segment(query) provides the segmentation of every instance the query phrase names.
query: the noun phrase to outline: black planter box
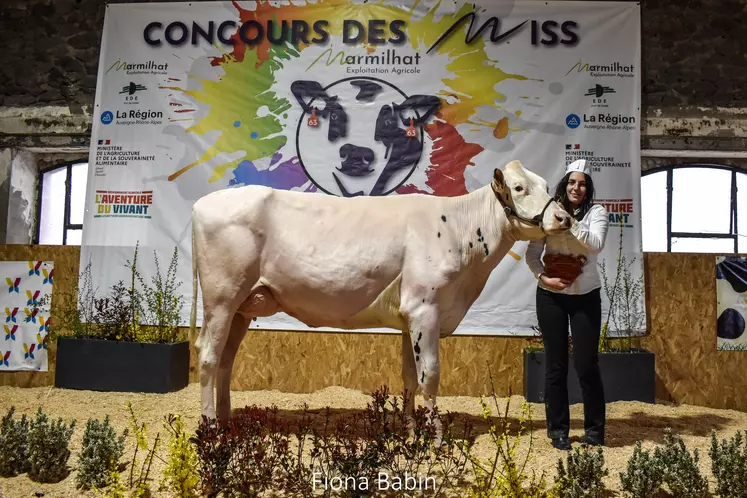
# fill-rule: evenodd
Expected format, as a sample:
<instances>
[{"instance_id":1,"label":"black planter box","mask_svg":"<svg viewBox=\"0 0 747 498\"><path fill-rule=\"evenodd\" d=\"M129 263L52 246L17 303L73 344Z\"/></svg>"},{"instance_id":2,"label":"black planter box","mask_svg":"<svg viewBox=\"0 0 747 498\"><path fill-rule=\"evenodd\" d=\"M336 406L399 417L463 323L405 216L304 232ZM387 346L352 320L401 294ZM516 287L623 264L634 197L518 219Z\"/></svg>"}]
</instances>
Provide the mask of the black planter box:
<instances>
[{"instance_id":1,"label":"black planter box","mask_svg":"<svg viewBox=\"0 0 747 498\"><path fill-rule=\"evenodd\" d=\"M604 390L606 402L625 401L639 401L649 403L655 403L655 353L643 350L634 352L607 352L599 354L599 364ZM531 352L524 350L524 396L528 402L541 403L545 402L544 390L546 357L544 351L537 351ZM568 385L569 404L582 403L582 396L580 386L573 362L573 354L569 358Z\"/></svg>"},{"instance_id":2,"label":"black planter box","mask_svg":"<svg viewBox=\"0 0 747 498\"><path fill-rule=\"evenodd\" d=\"M55 386L61 388L121 392L164 393L177 391L187 386L189 381L189 343L185 341L171 344L157 344L77 338L60 337L57 342L55 377Z\"/></svg>"}]
</instances>

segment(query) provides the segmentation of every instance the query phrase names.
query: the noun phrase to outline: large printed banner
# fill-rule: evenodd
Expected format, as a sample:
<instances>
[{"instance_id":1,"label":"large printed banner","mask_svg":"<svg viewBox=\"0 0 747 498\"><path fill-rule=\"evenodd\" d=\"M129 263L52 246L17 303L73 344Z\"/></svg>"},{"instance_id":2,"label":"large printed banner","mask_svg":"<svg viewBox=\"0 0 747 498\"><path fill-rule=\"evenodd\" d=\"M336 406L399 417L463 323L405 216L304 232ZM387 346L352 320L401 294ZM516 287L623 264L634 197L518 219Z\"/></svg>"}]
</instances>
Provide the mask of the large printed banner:
<instances>
[{"instance_id":1,"label":"large printed banner","mask_svg":"<svg viewBox=\"0 0 747 498\"><path fill-rule=\"evenodd\" d=\"M81 260L82 267L90 262L95 286L104 289L129 276L125 263L139 242L139 267L147 280L154 270L153 251L163 263L178 246L184 324L188 323L191 298L191 207L197 199L213 191L256 184L319 195L464 195L490 182L493 169L516 159L548 180L553 191L567 163L583 157L592 162L597 198L610 212L610 233L599 261L606 262L608 278L615 279L620 234L633 277L642 275L639 199L640 75L640 7L636 2L454 1L321 1L310 3L298 2L219 2L108 4L100 56ZM534 334L536 282L523 259L527 242L518 242L496 270L456 333L495 335ZM254 322L269 329L307 329L304 325L283 314Z\"/></svg>"}]
</instances>

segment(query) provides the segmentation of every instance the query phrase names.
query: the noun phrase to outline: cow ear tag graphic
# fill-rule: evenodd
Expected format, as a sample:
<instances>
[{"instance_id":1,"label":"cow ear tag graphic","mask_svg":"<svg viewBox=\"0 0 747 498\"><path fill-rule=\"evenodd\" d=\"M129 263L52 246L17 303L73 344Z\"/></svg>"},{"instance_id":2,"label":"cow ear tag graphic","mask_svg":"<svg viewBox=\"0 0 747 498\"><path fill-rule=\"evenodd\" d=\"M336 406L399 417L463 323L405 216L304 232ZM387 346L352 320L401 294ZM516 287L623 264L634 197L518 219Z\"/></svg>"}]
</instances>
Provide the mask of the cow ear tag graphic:
<instances>
[{"instance_id":1,"label":"cow ear tag graphic","mask_svg":"<svg viewBox=\"0 0 747 498\"><path fill-rule=\"evenodd\" d=\"M407 127L406 132L406 136L412 138L413 138L417 136L417 134L416 130L414 126L414 122L412 118L410 118L409 126Z\"/></svg>"},{"instance_id":2,"label":"cow ear tag graphic","mask_svg":"<svg viewBox=\"0 0 747 498\"><path fill-rule=\"evenodd\" d=\"M308 126L313 127L318 127L319 123L318 119L316 115L316 108L312 108L312 113L307 122Z\"/></svg>"}]
</instances>

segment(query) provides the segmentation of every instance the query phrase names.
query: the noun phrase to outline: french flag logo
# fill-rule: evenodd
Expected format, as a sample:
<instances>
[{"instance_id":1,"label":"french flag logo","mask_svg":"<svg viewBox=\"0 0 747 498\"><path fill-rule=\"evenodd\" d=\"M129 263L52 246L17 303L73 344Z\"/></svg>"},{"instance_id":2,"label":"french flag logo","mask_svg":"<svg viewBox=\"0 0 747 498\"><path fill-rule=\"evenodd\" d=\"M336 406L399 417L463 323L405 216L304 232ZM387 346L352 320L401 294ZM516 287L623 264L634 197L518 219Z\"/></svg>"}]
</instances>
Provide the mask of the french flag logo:
<instances>
[{"instance_id":1,"label":"french flag logo","mask_svg":"<svg viewBox=\"0 0 747 498\"><path fill-rule=\"evenodd\" d=\"M110 140L98 140L98 145L110 145Z\"/></svg>"}]
</instances>

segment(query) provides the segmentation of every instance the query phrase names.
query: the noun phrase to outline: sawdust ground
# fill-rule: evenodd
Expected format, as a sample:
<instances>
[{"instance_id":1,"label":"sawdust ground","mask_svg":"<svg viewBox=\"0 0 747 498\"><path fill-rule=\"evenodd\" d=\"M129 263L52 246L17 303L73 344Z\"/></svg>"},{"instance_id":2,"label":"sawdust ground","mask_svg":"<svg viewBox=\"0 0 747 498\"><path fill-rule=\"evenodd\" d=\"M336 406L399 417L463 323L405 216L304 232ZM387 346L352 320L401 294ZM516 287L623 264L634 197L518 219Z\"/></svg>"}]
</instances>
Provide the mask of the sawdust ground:
<instances>
[{"instance_id":1,"label":"sawdust ground","mask_svg":"<svg viewBox=\"0 0 747 498\"><path fill-rule=\"evenodd\" d=\"M0 497L29 497L40 491L47 497L69 497L96 496L92 493L83 493L75 488L77 457L86 421L90 417L102 419L107 413L119 434L129 423L129 414L124 403L130 401L139 420L146 423L151 444L159 430L162 438L168 436L163 427L164 418L168 413L182 414L187 430L194 430L199 422L200 410L199 384L193 383L181 391L164 395L156 394L117 393L68 390L53 388L19 388L0 386L0 415L4 415L12 405L16 407L16 417L23 413L33 417L40 406L53 420L60 416L64 421L77 420L70 447L72 454L69 461L70 473L63 481L53 484L42 484L31 481L25 474L14 478L0 478ZM699 448L701 470L709 477L712 491L714 487L708 455L711 430L715 429L720 439L731 437L736 431L747 429L747 413L690 406L653 405L635 402L618 402L607 404L607 445L604 449L606 467L610 471L605 484L613 491L619 490L619 473L624 470L638 440L642 440L644 448L652 448L663 441L664 428L669 427L684 440L690 450ZM340 387L331 387L311 394L294 394L275 391L232 392L232 407L237 408L254 405L261 406L276 405L284 416L293 417L305 402L312 410L329 406L343 413L364 408L371 398L365 393ZM567 454L553 448L545 434L544 405L531 404L534 426L532 442L532 456L527 468L545 473L549 485L556 474L557 460ZM481 458L492 456L478 398L441 396L437 401L442 412L450 411L469 418L475 424L480 434L475 451ZM572 443L577 444L583 434L583 407L575 404L571 409L572 428L571 435ZM522 396L512 396L509 416L515 428L521 413ZM156 459L151 472L153 489L157 491L164 463ZM132 434L127 439L124 461L131 459L134 446ZM522 439L520 454L528 447L529 437ZM154 496L169 496L165 491ZM422 405L422 398L418 397L416 402ZM163 456L166 445L161 445ZM142 452L137 458L142 461Z\"/></svg>"}]
</instances>

